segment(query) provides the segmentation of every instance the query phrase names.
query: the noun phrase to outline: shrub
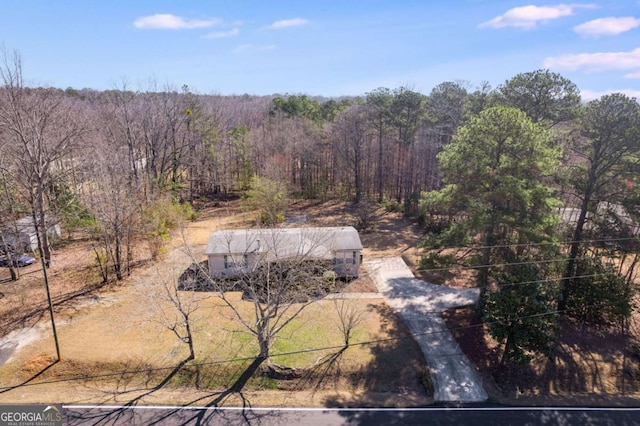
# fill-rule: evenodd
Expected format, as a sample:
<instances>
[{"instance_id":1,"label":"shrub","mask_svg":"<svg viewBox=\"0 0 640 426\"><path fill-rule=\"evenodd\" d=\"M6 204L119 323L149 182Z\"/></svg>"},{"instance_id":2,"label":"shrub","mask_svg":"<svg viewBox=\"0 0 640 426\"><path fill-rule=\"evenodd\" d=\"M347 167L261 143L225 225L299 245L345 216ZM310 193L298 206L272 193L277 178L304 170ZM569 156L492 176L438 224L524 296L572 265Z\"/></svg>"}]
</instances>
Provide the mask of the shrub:
<instances>
[{"instance_id":1,"label":"shrub","mask_svg":"<svg viewBox=\"0 0 640 426\"><path fill-rule=\"evenodd\" d=\"M164 198L150 204L146 207L143 216L143 233L149 242L151 250L152 259L156 259L160 255L166 253L164 246L165 242L169 240L173 230L180 226L183 221L190 221L195 219L197 214L190 204L186 203L177 203L168 198Z\"/></svg>"},{"instance_id":2,"label":"shrub","mask_svg":"<svg viewBox=\"0 0 640 426\"><path fill-rule=\"evenodd\" d=\"M398 201L395 199L391 199L385 198L382 202L382 206L384 207L387 212L396 213L402 213L404 208L403 204Z\"/></svg>"},{"instance_id":3,"label":"shrub","mask_svg":"<svg viewBox=\"0 0 640 426\"><path fill-rule=\"evenodd\" d=\"M420 269L436 269L445 268L449 267L457 262L456 256L450 254L446 255L438 252L430 252L420 258Z\"/></svg>"},{"instance_id":4,"label":"shrub","mask_svg":"<svg viewBox=\"0 0 640 426\"><path fill-rule=\"evenodd\" d=\"M584 321L597 324L619 324L631 315L632 307L632 301L634 294L632 283L617 272L613 265L604 263L601 258L587 258L577 260L577 278L572 278L571 292L567 301L567 309L570 314Z\"/></svg>"},{"instance_id":5,"label":"shrub","mask_svg":"<svg viewBox=\"0 0 640 426\"><path fill-rule=\"evenodd\" d=\"M246 207L252 210L256 210L260 211L258 220L261 224L272 225L285 221L285 209L288 204L289 196L287 189L279 182L263 177L254 176L251 180L250 188L245 191L243 200Z\"/></svg>"}]
</instances>

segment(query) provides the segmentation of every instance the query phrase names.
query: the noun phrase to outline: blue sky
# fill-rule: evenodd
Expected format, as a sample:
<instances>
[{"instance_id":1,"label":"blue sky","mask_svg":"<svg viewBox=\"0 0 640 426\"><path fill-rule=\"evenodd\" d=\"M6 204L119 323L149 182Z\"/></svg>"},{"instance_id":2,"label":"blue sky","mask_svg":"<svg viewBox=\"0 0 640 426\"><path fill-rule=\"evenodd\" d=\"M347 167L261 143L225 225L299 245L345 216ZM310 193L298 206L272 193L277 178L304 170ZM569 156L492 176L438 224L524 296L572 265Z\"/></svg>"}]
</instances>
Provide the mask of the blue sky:
<instances>
[{"instance_id":1,"label":"blue sky","mask_svg":"<svg viewBox=\"0 0 640 426\"><path fill-rule=\"evenodd\" d=\"M0 2L0 44L21 54L25 75L32 85L102 89L121 87L124 80L132 88L146 87L152 81L178 88L185 84L198 93L245 94L302 93L327 96L360 95L381 86L393 88L403 85L425 93L443 81L465 80L472 88L487 80L494 87L518 73L547 67L575 81L587 100L610 91L623 91L640 99L640 0L603 0L569 3L530 0L514 1L490 0L325 0L201 0L183 1L175 0L47 1L41 0L5 1Z\"/></svg>"}]
</instances>

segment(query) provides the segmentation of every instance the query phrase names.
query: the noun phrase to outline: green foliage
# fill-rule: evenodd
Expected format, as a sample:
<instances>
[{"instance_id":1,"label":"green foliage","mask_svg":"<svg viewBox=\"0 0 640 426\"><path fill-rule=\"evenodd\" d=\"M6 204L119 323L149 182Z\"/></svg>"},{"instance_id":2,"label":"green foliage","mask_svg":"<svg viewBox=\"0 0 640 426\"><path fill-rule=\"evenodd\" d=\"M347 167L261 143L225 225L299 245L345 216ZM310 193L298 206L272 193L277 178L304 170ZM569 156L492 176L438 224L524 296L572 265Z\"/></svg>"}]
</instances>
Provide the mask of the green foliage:
<instances>
[{"instance_id":1,"label":"green foliage","mask_svg":"<svg viewBox=\"0 0 640 426\"><path fill-rule=\"evenodd\" d=\"M390 110L393 97L391 90L384 87L380 87L366 94L366 103L371 109L373 117L378 129L378 132L386 126L390 124L391 120L391 112Z\"/></svg>"},{"instance_id":2,"label":"green foliage","mask_svg":"<svg viewBox=\"0 0 640 426\"><path fill-rule=\"evenodd\" d=\"M633 306L633 298L635 294L635 285L615 269L613 265L606 263L599 257L577 259L577 273L575 278L571 279L571 289L567 302L567 309L570 314L579 318L584 321L597 324L620 324L631 315Z\"/></svg>"},{"instance_id":3,"label":"green foliage","mask_svg":"<svg viewBox=\"0 0 640 426\"><path fill-rule=\"evenodd\" d=\"M573 165L566 173L568 182L584 197L588 199L594 198L615 202L629 194L633 194L637 189L634 183L638 175L638 160L640 156L640 106L636 101L621 94L611 94L591 102L585 107L580 119L580 137L572 140L572 150L586 159L584 163Z\"/></svg>"},{"instance_id":4,"label":"green foliage","mask_svg":"<svg viewBox=\"0 0 640 426\"><path fill-rule=\"evenodd\" d=\"M475 240L486 246L505 244L551 241L554 237L556 220L554 209L560 204L544 181L555 172L559 161L560 153L549 141L548 133L519 110L503 107L494 107L483 111L468 124L459 129L457 136L438 156L441 161L445 186L440 190L421 194L420 208L426 224L447 224L446 229L440 229L430 235L432 248L468 244Z\"/></svg>"},{"instance_id":5,"label":"green foliage","mask_svg":"<svg viewBox=\"0 0 640 426\"><path fill-rule=\"evenodd\" d=\"M591 232L595 231L595 237L623 237L629 234L628 223L618 220L626 215L637 224L637 205L633 205L637 192L637 180L640 173L640 105L633 99L619 93L615 93L591 102L584 107L580 120L580 135L572 141L571 152L585 160L580 165L572 167L566 175L578 198L582 200L579 218L574 227L570 255L565 274L566 278L562 304L569 303L571 293L580 298L572 288L575 283L570 278L579 275L577 265L577 256L584 248L583 240ZM598 226L586 227L586 218ZM604 209L604 201L615 207L611 209Z\"/></svg>"},{"instance_id":6,"label":"green foliage","mask_svg":"<svg viewBox=\"0 0 640 426\"><path fill-rule=\"evenodd\" d=\"M320 105L321 109L322 116L325 121L333 121L338 114L348 108L352 103L349 99L343 99L338 101L331 99Z\"/></svg>"},{"instance_id":7,"label":"green foliage","mask_svg":"<svg viewBox=\"0 0 640 426\"><path fill-rule=\"evenodd\" d=\"M559 204L546 182L555 172L559 162L560 153L550 142L548 133L520 110L506 107L494 107L483 110L457 131L456 138L439 154L445 186L440 190L422 194L420 207L424 222L430 230L423 245L428 249L480 245L471 258L480 265L492 265L478 269L478 285L485 290L482 305L485 322L490 322L489 333L504 345L503 361L526 362L537 354L550 354L555 341L554 330L556 320L554 315L540 315L554 310L557 286L544 278L551 276L553 271L545 270L535 265L536 261L544 259L556 252L555 207ZM423 263L437 265L440 259L429 253L423 259ZM511 267L498 266L505 264L519 264Z\"/></svg>"},{"instance_id":8,"label":"green foliage","mask_svg":"<svg viewBox=\"0 0 640 426\"><path fill-rule=\"evenodd\" d=\"M552 125L575 118L580 104L580 98L579 91L576 85L559 74L544 70L538 70L531 72L518 74L499 88L500 99L505 105L519 109L526 113L533 122Z\"/></svg>"},{"instance_id":9,"label":"green foliage","mask_svg":"<svg viewBox=\"0 0 640 426\"><path fill-rule=\"evenodd\" d=\"M451 266L457 262L457 258L453 255L449 254L444 254L437 252L432 251L426 254L421 257L419 265L420 269L428 269L426 270L434 269L447 268Z\"/></svg>"},{"instance_id":10,"label":"green foliage","mask_svg":"<svg viewBox=\"0 0 640 426\"><path fill-rule=\"evenodd\" d=\"M544 274L533 262L528 264L512 266L509 270L495 274L496 288L486 292L483 302L483 321L488 324L488 330L490 335L503 345L502 364L507 360L523 364L527 363L534 357L540 354L550 357L555 346L555 332L557 328L557 315L554 311L559 288L558 284L553 281L544 279ZM525 262L535 260L522 258L521 261Z\"/></svg>"},{"instance_id":11,"label":"green foliage","mask_svg":"<svg viewBox=\"0 0 640 426\"><path fill-rule=\"evenodd\" d=\"M190 221L196 219L196 213L189 203L177 203L168 198L163 198L146 206L143 212L143 234L150 243L152 255L153 259L166 252L164 245L171 237L171 232L182 224L185 220Z\"/></svg>"},{"instance_id":12,"label":"green foliage","mask_svg":"<svg viewBox=\"0 0 640 426\"><path fill-rule=\"evenodd\" d=\"M633 99L619 93L605 96L586 105L581 118L580 137L573 140L572 149L589 160L587 164L573 166L568 174L568 180L585 198L605 200L611 203L623 203L636 197L638 192L636 183L640 169L638 165L640 161L640 105Z\"/></svg>"},{"instance_id":13,"label":"green foliage","mask_svg":"<svg viewBox=\"0 0 640 426\"><path fill-rule=\"evenodd\" d=\"M53 201L54 208L62 223L63 228L70 236L73 231L80 230L94 230L98 225L96 219L87 208L80 201L76 195L65 185L59 184L54 186L53 192L54 196Z\"/></svg>"},{"instance_id":14,"label":"green foliage","mask_svg":"<svg viewBox=\"0 0 640 426\"><path fill-rule=\"evenodd\" d=\"M279 182L264 177L260 177L256 175L251 180L250 188L244 194L244 203L250 209L259 211L259 222L266 225L272 225L283 222L285 218L285 211L288 204L288 192L284 186Z\"/></svg>"},{"instance_id":15,"label":"green foliage","mask_svg":"<svg viewBox=\"0 0 640 426\"><path fill-rule=\"evenodd\" d=\"M322 122L323 116L323 111L319 103L315 100L310 98L305 95L295 96L297 95L292 95L285 97L277 97L273 99L271 108L269 114L274 117L279 112L284 113L286 117L292 118L295 117L300 117L305 118L317 123Z\"/></svg>"},{"instance_id":16,"label":"green foliage","mask_svg":"<svg viewBox=\"0 0 640 426\"><path fill-rule=\"evenodd\" d=\"M422 244L424 248L433 249L461 246L472 244L474 235L478 232L471 228L472 222L466 219L466 204L456 193L460 190L456 184L450 184L438 191L431 191L421 194L419 209L419 221L424 228L427 234Z\"/></svg>"},{"instance_id":17,"label":"green foliage","mask_svg":"<svg viewBox=\"0 0 640 426\"><path fill-rule=\"evenodd\" d=\"M462 120L469 100L469 96L466 88L457 82L445 82L434 87L429 96L427 106L429 124L443 139L440 141L445 145L450 142L450 139L455 133L459 124Z\"/></svg>"},{"instance_id":18,"label":"green foliage","mask_svg":"<svg viewBox=\"0 0 640 426\"><path fill-rule=\"evenodd\" d=\"M389 106L390 120L392 126L396 129L398 139L406 145L412 145L419 125L425 114L426 96L405 87L399 87L393 91L393 98Z\"/></svg>"},{"instance_id":19,"label":"green foliage","mask_svg":"<svg viewBox=\"0 0 640 426\"><path fill-rule=\"evenodd\" d=\"M395 199L391 199L385 197L381 203L384 208L387 212L398 213L402 213L404 208L403 204Z\"/></svg>"},{"instance_id":20,"label":"green foliage","mask_svg":"<svg viewBox=\"0 0 640 426\"><path fill-rule=\"evenodd\" d=\"M492 89L489 83L485 81L474 92L469 94L466 104L465 113L465 118L471 118L478 114L484 110L498 105L498 96L495 90Z\"/></svg>"}]
</instances>

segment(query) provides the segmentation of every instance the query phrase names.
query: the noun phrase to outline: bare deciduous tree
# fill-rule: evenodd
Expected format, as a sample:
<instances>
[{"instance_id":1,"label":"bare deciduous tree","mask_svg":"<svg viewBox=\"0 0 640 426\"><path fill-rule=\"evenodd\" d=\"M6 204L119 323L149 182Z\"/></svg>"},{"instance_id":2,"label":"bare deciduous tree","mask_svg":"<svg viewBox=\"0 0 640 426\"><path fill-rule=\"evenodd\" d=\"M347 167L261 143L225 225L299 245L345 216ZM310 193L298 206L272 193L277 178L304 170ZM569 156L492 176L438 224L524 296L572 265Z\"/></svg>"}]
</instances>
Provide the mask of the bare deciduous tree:
<instances>
[{"instance_id":1,"label":"bare deciduous tree","mask_svg":"<svg viewBox=\"0 0 640 426\"><path fill-rule=\"evenodd\" d=\"M346 182L353 182L353 186L355 194L353 202L358 203L362 200L365 190L365 181L371 181L365 178L365 165L370 160L367 155L370 151L370 144L372 136L368 121L370 112L368 107L364 105L355 105L343 111L337 116L334 128L334 133L335 150L344 163L346 169L350 171L352 175L350 179L345 179Z\"/></svg>"},{"instance_id":2,"label":"bare deciduous tree","mask_svg":"<svg viewBox=\"0 0 640 426\"><path fill-rule=\"evenodd\" d=\"M152 302L155 307L158 314L158 321L161 325L169 330L182 342L188 346L189 354L185 362L195 359L195 354L193 334L194 332L192 315L199 309L199 305L197 295L191 290L195 284L195 279L191 277L181 281L176 278L170 280L164 279L158 276L160 285L154 281L154 288L149 291L153 295Z\"/></svg>"},{"instance_id":3,"label":"bare deciduous tree","mask_svg":"<svg viewBox=\"0 0 640 426\"><path fill-rule=\"evenodd\" d=\"M220 297L233 313L233 318L248 332L255 337L259 350L258 358L268 362L267 368L277 371L278 367L269 360L271 348L281 332L308 306L334 289L336 280L326 278L324 272L331 269L331 246L333 239L331 233L314 230L304 231L295 237L285 229L266 229L250 233L242 231L230 231L224 235L219 243L227 245L229 254L224 256L228 269L236 272L226 276L202 270L208 289L219 293ZM250 312L240 308L235 300L230 297L229 291L241 291L244 298L252 304ZM237 250L238 244L244 247L240 254Z\"/></svg>"},{"instance_id":4,"label":"bare deciduous tree","mask_svg":"<svg viewBox=\"0 0 640 426\"><path fill-rule=\"evenodd\" d=\"M103 259L105 273L112 269L115 273L117 279L122 280L124 276L129 274L132 257L132 243L134 238L135 228L139 221L142 187L142 183L138 181L130 181L127 173L129 163L121 151L111 151L110 155L103 153L97 155L93 163L93 179L88 185L83 196L83 200L97 221L98 225L96 237L101 251L97 254L98 260Z\"/></svg>"},{"instance_id":5,"label":"bare deciduous tree","mask_svg":"<svg viewBox=\"0 0 640 426\"><path fill-rule=\"evenodd\" d=\"M4 48L0 52L0 78L3 86L0 92L0 125L4 142L11 147L2 152L9 164L6 170L11 173L14 181L21 187L23 196L29 207L35 231L49 307L58 361L61 358L55 323L47 270L50 265L51 255L48 232L50 224L47 219L50 215L48 197L48 191L53 185L54 168L65 160L86 131L81 120L77 120L68 109L69 105L63 92L47 88L31 89L25 86L20 55L16 52L9 53Z\"/></svg>"},{"instance_id":6,"label":"bare deciduous tree","mask_svg":"<svg viewBox=\"0 0 640 426\"><path fill-rule=\"evenodd\" d=\"M50 225L47 219L50 215L48 193L53 184L53 177L57 167L70 157L70 153L76 148L81 136L87 131L82 120L77 120L69 110L69 103L62 92L47 88L31 89L26 87L23 79L21 58L15 51L12 55L3 50L0 67L0 78L3 84L0 102L0 125L8 143L12 147L4 152L10 164L8 168L15 182L22 187L24 197L30 208L41 257L46 267L50 265L51 253L48 232Z\"/></svg>"},{"instance_id":7,"label":"bare deciduous tree","mask_svg":"<svg viewBox=\"0 0 640 426\"><path fill-rule=\"evenodd\" d=\"M345 349L349 347L351 343L351 339L356 328L365 320L366 310L362 308L362 304L355 304L352 300L338 299L334 299L334 307L338 315L339 321L338 325L340 332L343 337Z\"/></svg>"}]
</instances>

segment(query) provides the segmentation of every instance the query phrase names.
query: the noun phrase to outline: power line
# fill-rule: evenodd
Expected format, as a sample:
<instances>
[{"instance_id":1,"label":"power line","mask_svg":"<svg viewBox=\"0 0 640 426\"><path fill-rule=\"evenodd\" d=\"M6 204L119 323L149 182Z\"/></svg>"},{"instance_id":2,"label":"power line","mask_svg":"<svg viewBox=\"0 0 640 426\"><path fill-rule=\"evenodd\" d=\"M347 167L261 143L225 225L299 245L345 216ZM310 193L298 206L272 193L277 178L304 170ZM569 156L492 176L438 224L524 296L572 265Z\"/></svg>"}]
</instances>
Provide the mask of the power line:
<instances>
[{"instance_id":1,"label":"power line","mask_svg":"<svg viewBox=\"0 0 640 426\"><path fill-rule=\"evenodd\" d=\"M530 264L552 263L557 262L565 262L570 259L567 257L559 257L561 258L550 259L530 260L518 262L495 263L480 265L452 265L447 267L433 268L419 268L415 271L424 272L430 272L447 271L452 269L461 270L478 269L494 267L514 266L518 266ZM593 256L584 255L586 256L578 256L573 259L577 260L589 259ZM638 255L638 252L633 254Z\"/></svg>"},{"instance_id":2,"label":"power line","mask_svg":"<svg viewBox=\"0 0 640 426\"><path fill-rule=\"evenodd\" d=\"M541 313L524 316L518 316L501 320L486 322L436 331L421 333L417 333L404 336L394 337L351 343L346 347L357 346L362 346L409 339L414 339L415 337L426 336L469 329L518 320L524 320L533 318L560 314L568 311L566 310L554 310ZM25 383L20 385L0 387L0 392L5 392L17 388L27 386L34 386L48 384L123 376L135 374L169 370L177 368L177 366L170 366L135 370L127 370L119 372L109 373L87 376L78 376L67 378L31 383ZM344 349L345 345L337 345L325 347L305 349L281 353L271 354L269 358L275 358L299 354L333 350ZM236 362L256 360L256 356L250 356L246 357L240 357L223 360L195 363L184 365L184 367L197 367L213 365L218 365ZM522 285L550 281L548 278L544 280L539 280L525 281L516 283L502 284L501 287ZM604 273L602 274L590 274L577 276L572 278L586 278L609 275L612 273ZM602 304L592 304L584 307L597 307ZM442 312L420 312L425 315ZM512 264L531 263L533 262L521 262ZM553 280L560 280L564 278L550 279ZM439 355L440 356L447 356L447 354ZM457 356L457 354L452 354L452 356Z\"/></svg>"},{"instance_id":3,"label":"power line","mask_svg":"<svg viewBox=\"0 0 640 426\"><path fill-rule=\"evenodd\" d=\"M566 278L561 277L556 278L550 278L537 280L517 282L518 283L510 283L498 284L498 287L502 288L503 287L508 287L529 284L544 283L552 281L561 281ZM586 278L593 278L603 276L608 276L613 275L616 273L614 272L579 275L571 277L571 279ZM475 287L481 289L491 287L489 286L484 286L482 287Z\"/></svg>"},{"instance_id":4,"label":"power line","mask_svg":"<svg viewBox=\"0 0 640 426\"><path fill-rule=\"evenodd\" d=\"M480 327L487 325L497 324L507 321L512 321L559 314L567 310L554 310L542 313L505 319L501 321L483 322L467 326L403 336L352 343L348 346L363 346L407 339L412 339L416 337L432 335ZM77 376L73 377L5 387L0 387L0 393L23 386L33 386L47 384L122 376L135 374L176 369L177 366L170 366L135 370L131 370L87 376ZM564 257L553 259L472 266L453 266L445 268L421 269L417 271L443 271L453 269L474 269L499 266L508 266L557 262L568 260ZM299 354L323 351L343 349L345 345L337 345L318 348L313 348L270 355L270 358L274 358ZM255 356L241 357L223 360L189 364L184 367L196 367L212 365L219 365L228 363L255 360ZM513 286L561 280L564 278L525 281L516 283L501 284L501 287ZM583 242L605 242L631 240L636 240L636 238L618 238L616 239L584 240ZM496 246L492 247L536 246L558 243L534 243L530 244L520 244ZM600 276L605 276L615 273L590 274L577 276L571 278L590 278ZM597 307L601 304L593 304L585 307ZM421 312L426 315L441 312ZM489 247L473 247L472 249L480 249ZM576 259L590 258L587 255Z\"/></svg>"},{"instance_id":5,"label":"power line","mask_svg":"<svg viewBox=\"0 0 640 426\"><path fill-rule=\"evenodd\" d=\"M487 322L482 322L466 326L447 328L442 330L411 334L402 336L370 340L361 342L351 343L347 346L343 345L337 345L318 348L305 349L281 353L271 354L269 358L275 358L293 355L316 352L348 348L354 346L363 346L409 339L415 340L415 337L420 337L470 329L519 320L536 318L545 316L556 315L567 312L566 308L565 310L555 310L534 314L524 316L520 316ZM26 383L14 386L0 387L0 392L5 392L21 387L60 383L123 376L136 374L170 370L176 369L179 365L162 367L133 370L128 370L117 372L86 376L77 376L66 378L30 383ZM256 356L250 356L248 357L239 357L230 359L189 364L185 364L184 367L197 367L226 364L236 362L256 360ZM597 307L602 304L585 305L585 307ZM459 354L443 354L439 356L456 356Z\"/></svg>"},{"instance_id":6,"label":"power line","mask_svg":"<svg viewBox=\"0 0 640 426\"><path fill-rule=\"evenodd\" d=\"M496 263L480 265L469 266L465 266L453 265L448 267L434 268L422 269L418 269L415 271L423 272L446 271L453 269L459 270L463 270L480 269L493 267L516 266L526 265L531 264L552 263L559 262L565 262L568 260L566 257L551 259L531 260L518 262ZM574 258L577 260L583 259L587 259L592 258L589 256L583 256Z\"/></svg>"},{"instance_id":7,"label":"power line","mask_svg":"<svg viewBox=\"0 0 640 426\"><path fill-rule=\"evenodd\" d=\"M505 244L486 246L454 247L449 247L452 249L460 248L461 249L477 250L489 248L523 247L534 247L550 245L566 246L578 243L604 243L622 241L640 241L640 235L633 237L605 238L599 239L589 239L555 242L555 241L535 243L521 243Z\"/></svg>"}]
</instances>

